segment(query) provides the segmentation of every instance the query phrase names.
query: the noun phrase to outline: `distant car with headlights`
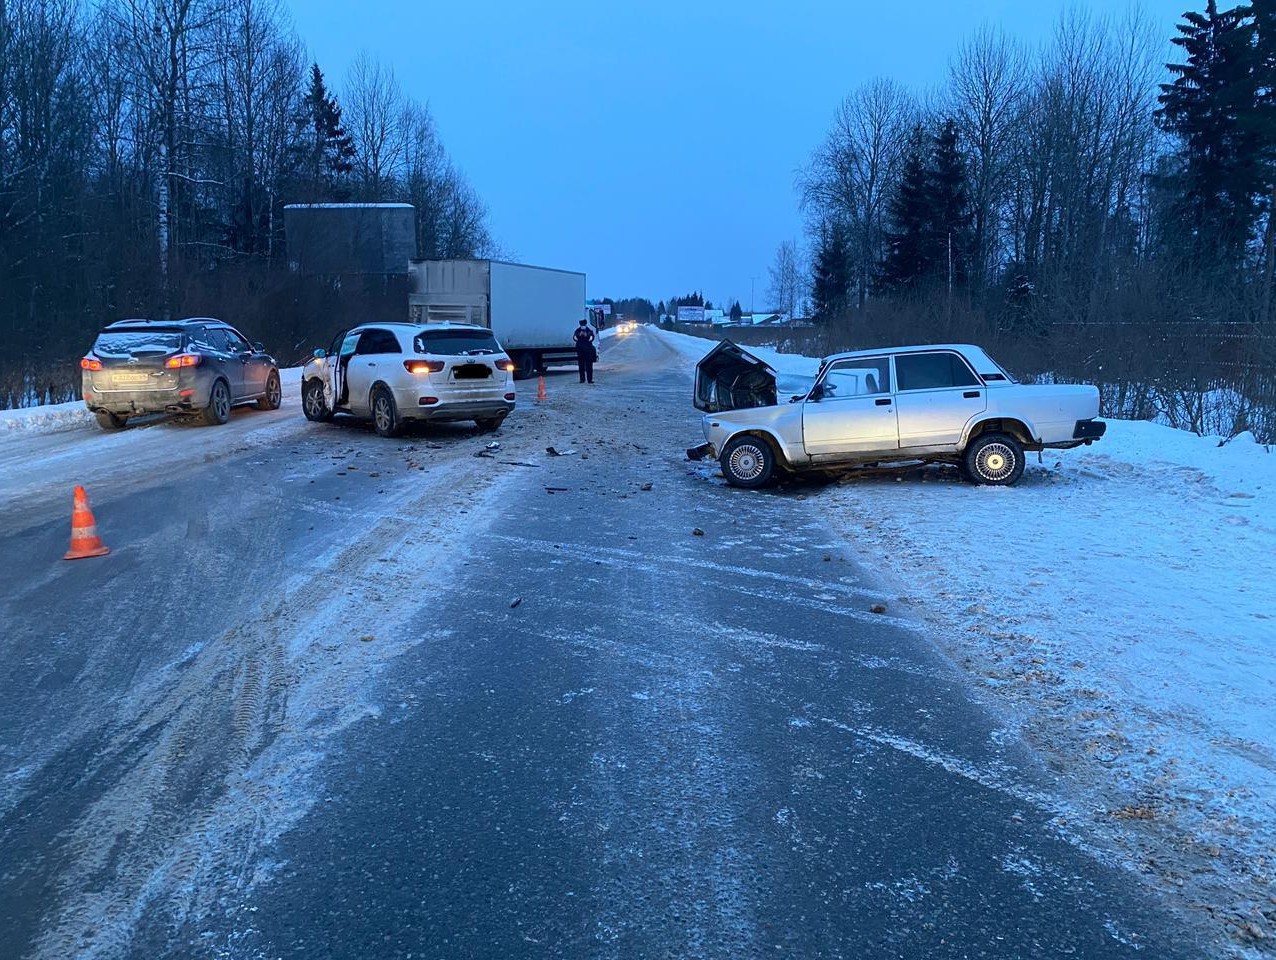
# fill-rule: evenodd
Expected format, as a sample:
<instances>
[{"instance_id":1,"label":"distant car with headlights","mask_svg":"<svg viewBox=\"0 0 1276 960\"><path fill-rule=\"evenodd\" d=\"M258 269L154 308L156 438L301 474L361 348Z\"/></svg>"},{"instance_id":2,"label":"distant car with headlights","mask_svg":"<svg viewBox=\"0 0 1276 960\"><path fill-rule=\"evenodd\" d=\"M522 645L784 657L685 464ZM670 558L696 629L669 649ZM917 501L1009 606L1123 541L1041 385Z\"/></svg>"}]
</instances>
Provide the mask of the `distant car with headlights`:
<instances>
[{"instance_id":1,"label":"distant car with headlights","mask_svg":"<svg viewBox=\"0 0 1276 960\"><path fill-rule=\"evenodd\" d=\"M486 326L455 323L382 323L362 325L336 335L329 350L316 350L302 369L302 403L304 415L312 421L328 421L338 412L371 420L378 435L395 436L408 421L474 421L482 429L496 429L516 406L514 376L516 366Z\"/></svg>"},{"instance_id":2,"label":"distant car with headlights","mask_svg":"<svg viewBox=\"0 0 1276 960\"><path fill-rule=\"evenodd\" d=\"M1095 386L1066 384L1022 385L978 346L958 344L899 347L837 354L823 360L809 392L780 405L774 368L726 339L698 362L693 403L703 412L705 444L688 452L695 458L718 458L728 483L742 487L763 487L779 470L794 472L832 467L914 461L955 463L966 479L979 484L1012 485L1023 475L1026 452L1090 444L1104 435L1107 424L1098 420L1100 395Z\"/></svg>"},{"instance_id":3,"label":"distant car with headlights","mask_svg":"<svg viewBox=\"0 0 1276 960\"><path fill-rule=\"evenodd\" d=\"M83 400L104 429L122 429L130 417L159 413L197 414L209 425L225 424L234 405L254 402L260 409L272 410L280 407L282 395L278 365L261 343L251 343L232 326L212 318L191 318L177 321L125 320L110 324L97 337L90 351L81 359Z\"/></svg>"}]
</instances>

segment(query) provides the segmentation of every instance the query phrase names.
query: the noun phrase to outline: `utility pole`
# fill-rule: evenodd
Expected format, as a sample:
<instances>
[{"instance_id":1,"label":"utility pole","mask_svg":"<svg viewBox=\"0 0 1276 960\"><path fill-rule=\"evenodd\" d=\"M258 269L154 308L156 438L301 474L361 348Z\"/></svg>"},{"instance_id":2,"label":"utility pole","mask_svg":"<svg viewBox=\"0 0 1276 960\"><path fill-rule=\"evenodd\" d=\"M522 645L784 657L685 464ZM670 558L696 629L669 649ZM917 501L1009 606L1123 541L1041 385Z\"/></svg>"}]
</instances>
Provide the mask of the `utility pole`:
<instances>
[{"instance_id":1,"label":"utility pole","mask_svg":"<svg viewBox=\"0 0 1276 960\"><path fill-rule=\"evenodd\" d=\"M950 229L947 234L947 318L950 328L952 320L952 305L953 271L952 238L952 232Z\"/></svg>"},{"instance_id":2,"label":"utility pole","mask_svg":"<svg viewBox=\"0 0 1276 960\"><path fill-rule=\"evenodd\" d=\"M751 283L750 310L750 321L752 322L755 309L754 293L755 281L759 277L755 276L751 276L750 279Z\"/></svg>"}]
</instances>

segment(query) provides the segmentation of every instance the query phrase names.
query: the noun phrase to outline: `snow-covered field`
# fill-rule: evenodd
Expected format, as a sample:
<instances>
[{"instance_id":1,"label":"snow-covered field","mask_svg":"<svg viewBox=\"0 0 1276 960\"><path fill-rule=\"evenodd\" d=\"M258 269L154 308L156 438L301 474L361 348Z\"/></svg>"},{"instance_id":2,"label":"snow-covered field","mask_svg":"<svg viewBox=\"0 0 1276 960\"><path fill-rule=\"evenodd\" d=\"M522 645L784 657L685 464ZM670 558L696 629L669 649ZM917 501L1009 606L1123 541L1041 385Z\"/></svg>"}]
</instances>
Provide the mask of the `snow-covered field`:
<instances>
[{"instance_id":1,"label":"snow-covered field","mask_svg":"<svg viewBox=\"0 0 1276 960\"><path fill-rule=\"evenodd\" d=\"M1099 831L1124 851L1131 866L1170 884L1196 888L1245 939L1276 938L1276 708L1276 452L1243 435L1227 443L1146 422L1110 421L1107 436L1091 448L1046 452L1014 488L975 487L960 481L954 468L935 467L849 476L810 495L871 569L882 571L887 598L930 624L937 642L988 692L988 699L1008 717L1008 736L1018 732L1034 745ZM749 347L781 373L780 393L797 392L818 361ZM692 363L706 352L712 341L660 331Z\"/></svg>"}]
</instances>

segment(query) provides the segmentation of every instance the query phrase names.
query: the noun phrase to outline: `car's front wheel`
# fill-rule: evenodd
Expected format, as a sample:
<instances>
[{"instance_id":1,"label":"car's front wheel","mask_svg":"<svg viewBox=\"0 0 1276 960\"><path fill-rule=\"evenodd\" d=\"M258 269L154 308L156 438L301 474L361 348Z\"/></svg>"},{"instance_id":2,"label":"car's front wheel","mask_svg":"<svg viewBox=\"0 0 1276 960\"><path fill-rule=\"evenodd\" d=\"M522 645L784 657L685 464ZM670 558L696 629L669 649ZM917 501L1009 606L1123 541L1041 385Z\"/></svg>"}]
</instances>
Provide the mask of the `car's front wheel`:
<instances>
[{"instance_id":1,"label":"car's front wheel","mask_svg":"<svg viewBox=\"0 0 1276 960\"><path fill-rule=\"evenodd\" d=\"M1006 486L1014 484L1023 474L1026 462L1023 447L1014 437L1002 434L984 434L970 443L964 454L963 463L966 475L977 484Z\"/></svg>"},{"instance_id":2,"label":"car's front wheel","mask_svg":"<svg viewBox=\"0 0 1276 960\"><path fill-rule=\"evenodd\" d=\"M378 435L385 437L395 437L400 431L401 425L393 395L383 386L379 386L374 389L371 400L374 427Z\"/></svg>"},{"instance_id":3,"label":"car's front wheel","mask_svg":"<svg viewBox=\"0 0 1276 960\"><path fill-rule=\"evenodd\" d=\"M208 405L202 410L201 415L203 422L207 425L223 425L230 419L231 405L231 397L227 383L219 378L214 384L210 393Z\"/></svg>"},{"instance_id":4,"label":"car's front wheel","mask_svg":"<svg viewBox=\"0 0 1276 960\"><path fill-rule=\"evenodd\" d=\"M95 416L97 421L102 428L106 430L118 430L123 428L127 422L127 417L122 417L108 411L96 411Z\"/></svg>"},{"instance_id":5,"label":"car's front wheel","mask_svg":"<svg viewBox=\"0 0 1276 960\"><path fill-rule=\"evenodd\" d=\"M278 372L272 370L267 380L265 393L257 402L258 409L265 410L277 410L281 405L282 397L281 382Z\"/></svg>"},{"instance_id":6,"label":"car's front wheel","mask_svg":"<svg viewBox=\"0 0 1276 960\"><path fill-rule=\"evenodd\" d=\"M769 444L762 438L750 435L733 439L726 445L720 458L720 463L727 481L734 486L752 489L762 487L770 481L774 472L776 460L775 455Z\"/></svg>"},{"instance_id":7,"label":"car's front wheel","mask_svg":"<svg viewBox=\"0 0 1276 960\"><path fill-rule=\"evenodd\" d=\"M326 422L332 420L333 414L327 404L324 394L324 386L321 380L315 378L305 381L302 391L302 399L303 413L308 420L319 422Z\"/></svg>"}]
</instances>

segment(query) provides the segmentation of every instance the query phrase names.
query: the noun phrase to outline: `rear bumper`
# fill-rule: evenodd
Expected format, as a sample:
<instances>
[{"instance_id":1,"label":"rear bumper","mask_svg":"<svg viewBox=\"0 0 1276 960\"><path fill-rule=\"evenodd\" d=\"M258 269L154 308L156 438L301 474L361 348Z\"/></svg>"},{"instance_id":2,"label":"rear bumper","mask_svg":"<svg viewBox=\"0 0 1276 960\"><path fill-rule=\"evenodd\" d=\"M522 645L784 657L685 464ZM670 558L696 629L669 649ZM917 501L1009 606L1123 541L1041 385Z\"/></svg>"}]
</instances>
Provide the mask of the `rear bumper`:
<instances>
[{"instance_id":1,"label":"rear bumper","mask_svg":"<svg viewBox=\"0 0 1276 960\"><path fill-rule=\"evenodd\" d=\"M1080 420L1076 422L1073 433L1073 439L1088 441L1098 440L1105 435L1107 424L1103 421L1091 419L1092 420Z\"/></svg>"},{"instance_id":2,"label":"rear bumper","mask_svg":"<svg viewBox=\"0 0 1276 960\"><path fill-rule=\"evenodd\" d=\"M501 400L490 400L444 401L430 405L421 405L418 401L417 405L410 407L404 405L400 407L400 412L405 419L437 421L460 421L504 417L515 409L516 402Z\"/></svg>"},{"instance_id":3,"label":"rear bumper","mask_svg":"<svg viewBox=\"0 0 1276 960\"><path fill-rule=\"evenodd\" d=\"M106 411L114 414L131 416L158 413L191 411L203 405L203 398L196 398L188 388L158 391L112 391L100 393L91 393L85 397L85 405L91 412ZM183 390L191 394L186 396L182 395Z\"/></svg>"}]
</instances>

